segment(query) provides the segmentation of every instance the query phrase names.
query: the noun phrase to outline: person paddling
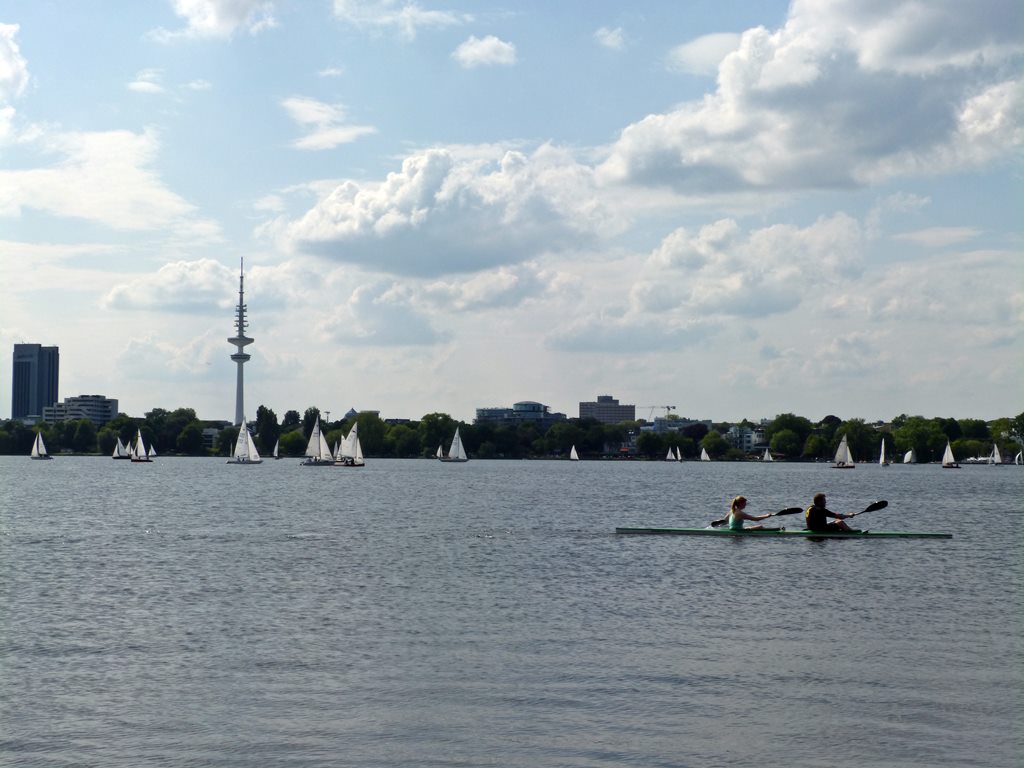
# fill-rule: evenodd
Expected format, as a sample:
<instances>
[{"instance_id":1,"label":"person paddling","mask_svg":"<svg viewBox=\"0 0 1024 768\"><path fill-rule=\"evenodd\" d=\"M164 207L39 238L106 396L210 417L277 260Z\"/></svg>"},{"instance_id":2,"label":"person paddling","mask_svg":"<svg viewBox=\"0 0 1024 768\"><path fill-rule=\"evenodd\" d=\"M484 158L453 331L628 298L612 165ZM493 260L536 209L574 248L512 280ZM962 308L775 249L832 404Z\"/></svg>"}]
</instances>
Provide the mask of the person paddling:
<instances>
[{"instance_id":1,"label":"person paddling","mask_svg":"<svg viewBox=\"0 0 1024 768\"><path fill-rule=\"evenodd\" d=\"M806 509L805 516L805 525L808 530L819 532L833 532L837 531L852 532L857 530L850 527L843 520L851 516L832 512L826 508L826 494L818 493L813 498L813 504ZM834 518L835 522L828 522L828 518Z\"/></svg>"},{"instance_id":2,"label":"person paddling","mask_svg":"<svg viewBox=\"0 0 1024 768\"><path fill-rule=\"evenodd\" d=\"M730 512L728 516L728 528L731 530L744 530L744 521L760 521L768 518L773 515L767 514L755 516L749 514L744 511L747 504L747 499L743 496L738 496L733 499L730 508ZM761 525L751 526L746 530L759 530L765 527Z\"/></svg>"}]
</instances>

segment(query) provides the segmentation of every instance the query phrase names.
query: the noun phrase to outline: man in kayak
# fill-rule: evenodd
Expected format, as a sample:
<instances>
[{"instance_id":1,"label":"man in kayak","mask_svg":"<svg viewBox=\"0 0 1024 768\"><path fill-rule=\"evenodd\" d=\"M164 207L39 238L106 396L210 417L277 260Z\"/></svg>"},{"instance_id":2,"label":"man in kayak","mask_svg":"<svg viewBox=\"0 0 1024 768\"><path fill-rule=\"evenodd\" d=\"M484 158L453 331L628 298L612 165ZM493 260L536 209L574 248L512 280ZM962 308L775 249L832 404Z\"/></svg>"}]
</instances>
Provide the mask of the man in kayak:
<instances>
[{"instance_id":1,"label":"man in kayak","mask_svg":"<svg viewBox=\"0 0 1024 768\"><path fill-rule=\"evenodd\" d=\"M849 527L844 521L849 515L832 512L826 508L826 494L818 493L813 498L813 504L805 511L805 525L808 530L819 532L853 532L857 530ZM828 522L828 518L834 518L835 522Z\"/></svg>"}]
</instances>

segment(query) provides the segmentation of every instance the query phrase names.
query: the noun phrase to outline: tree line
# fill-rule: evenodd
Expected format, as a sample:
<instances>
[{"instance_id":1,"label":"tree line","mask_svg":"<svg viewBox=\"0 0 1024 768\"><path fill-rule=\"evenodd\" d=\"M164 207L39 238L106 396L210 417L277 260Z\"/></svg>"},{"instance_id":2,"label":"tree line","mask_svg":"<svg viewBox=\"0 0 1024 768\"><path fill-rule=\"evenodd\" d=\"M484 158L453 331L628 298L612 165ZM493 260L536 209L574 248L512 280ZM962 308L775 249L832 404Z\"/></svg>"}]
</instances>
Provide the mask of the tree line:
<instances>
[{"instance_id":1,"label":"tree line","mask_svg":"<svg viewBox=\"0 0 1024 768\"><path fill-rule=\"evenodd\" d=\"M671 449L692 460L704 449L713 459L738 460L752 457L725 439L731 426L764 429L766 443L775 458L789 460L830 460L844 435L857 461L877 460L883 440L888 458L896 460L912 448L920 462L939 461L948 440L958 460L990 454L994 443L1007 458L1021 451L1024 433L1024 414L992 421L900 415L887 424L828 416L817 422L787 412L762 425L745 420L737 423L691 424L673 429L674 414L667 418L668 430L652 431L645 420L608 425L592 419L571 419L554 423L546 429L531 422L513 426L487 423L467 424L442 413L428 413L417 421L387 423L372 411L327 423L318 407L287 411L280 420L275 412L261 404L251 425L260 454L269 455L277 444L280 456L302 457L314 422L319 419L329 445L334 446L356 425L366 457L412 458L433 456L440 445L446 450L457 426L466 450L475 458L539 458L567 456L573 445L584 458L627 456L659 460ZM212 424L199 420L191 407L172 410L155 408L140 419L121 414L98 429L87 419L29 426L14 420L0 424L0 455L28 455L37 431L41 432L51 454L62 452L112 454L118 438L127 445L140 430L147 445L154 445L159 455L230 456L239 428L231 425L218 430L213 450L207 448L203 430Z\"/></svg>"}]
</instances>

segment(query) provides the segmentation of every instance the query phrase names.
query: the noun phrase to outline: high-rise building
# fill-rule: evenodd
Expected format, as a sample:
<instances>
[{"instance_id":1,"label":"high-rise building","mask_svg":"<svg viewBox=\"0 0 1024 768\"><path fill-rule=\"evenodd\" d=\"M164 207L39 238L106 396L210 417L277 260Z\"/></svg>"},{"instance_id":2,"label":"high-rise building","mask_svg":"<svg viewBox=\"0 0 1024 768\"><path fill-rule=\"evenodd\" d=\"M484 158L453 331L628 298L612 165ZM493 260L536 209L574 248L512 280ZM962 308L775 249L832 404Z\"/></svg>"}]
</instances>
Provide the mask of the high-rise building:
<instances>
[{"instance_id":1,"label":"high-rise building","mask_svg":"<svg viewBox=\"0 0 1024 768\"><path fill-rule=\"evenodd\" d=\"M620 405L618 400L609 395L599 395L595 402L579 402L579 418L592 418L604 423L613 424L625 421L635 421L635 405Z\"/></svg>"},{"instance_id":2,"label":"high-rise building","mask_svg":"<svg viewBox=\"0 0 1024 768\"><path fill-rule=\"evenodd\" d=\"M13 354L12 397L11 418L42 417L43 408L54 404L58 398L59 366L59 348L55 346L42 346L38 344L15 344Z\"/></svg>"},{"instance_id":3,"label":"high-rise building","mask_svg":"<svg viewBox=\"0 0 1024 768\"><path fill-rule=\"evenodd\" d=\"M227 341L237 347L237 352L231 355L231 359L237 364L236 389L236 399L234 425L240 425L244 418L244 385L243 364L249 360L251 356L244 352L244 348L255 340L246 336L245 332L248 326L246 315L247 308L244 302L244 260L240 264L239 291L239 300L236 309L237 314L235 322L236 328L236 335Z\"/></svg>"}]
</instances>

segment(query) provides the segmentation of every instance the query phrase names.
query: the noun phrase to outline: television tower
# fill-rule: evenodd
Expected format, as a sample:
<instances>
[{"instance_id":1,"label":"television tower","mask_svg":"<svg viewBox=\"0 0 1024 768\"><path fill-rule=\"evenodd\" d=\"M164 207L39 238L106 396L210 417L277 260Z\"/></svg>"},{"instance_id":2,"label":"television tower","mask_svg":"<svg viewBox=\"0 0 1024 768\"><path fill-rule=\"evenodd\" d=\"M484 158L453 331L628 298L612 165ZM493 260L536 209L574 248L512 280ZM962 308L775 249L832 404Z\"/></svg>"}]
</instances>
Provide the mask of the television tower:
<instances>
[{"instance_id":1,"label":"television tower","mask_svg":"<svg viewBox=\"0 0 1024 768\"><path fill-rule=\"evenodd\" d=\"M236 399L234 425L240 425L244 418L244 383L243 364L249 360L251 356L244 352L244 348L255 340L246 336L245 332L248 326L246 315L247 308L244 299L244 258L240 260L239 297L237 308L237 316L235 321L236 335L226 340L237 347L237 352L231 355L231 359L237 364Z\"/></svg>"}]
</instances>

